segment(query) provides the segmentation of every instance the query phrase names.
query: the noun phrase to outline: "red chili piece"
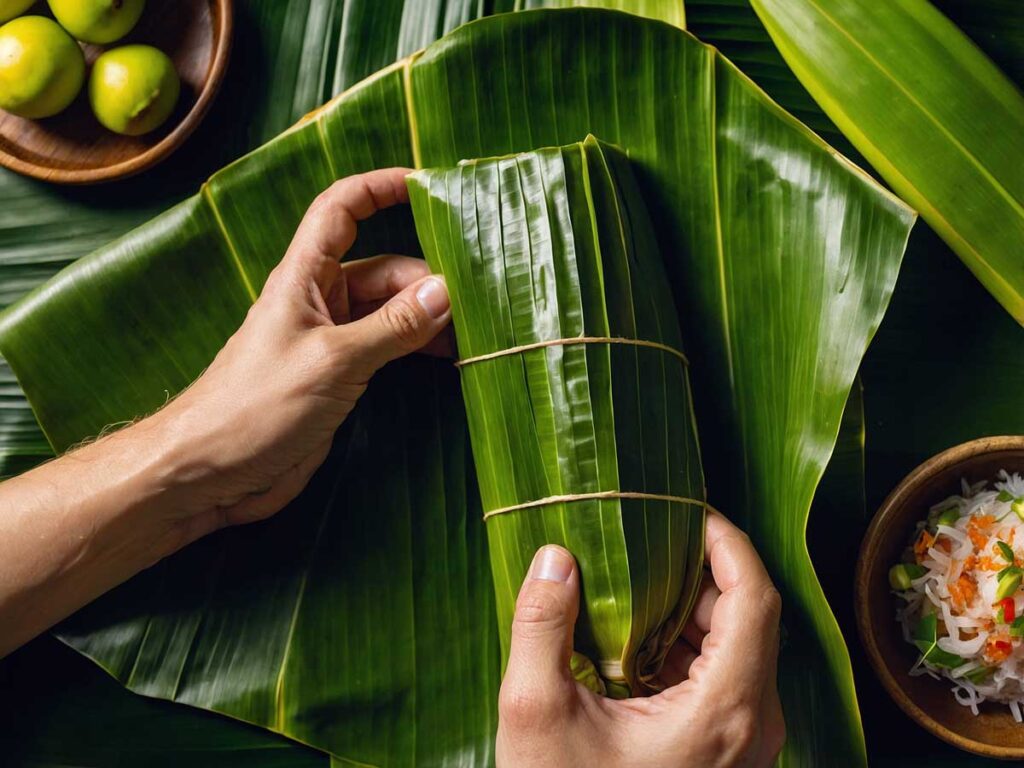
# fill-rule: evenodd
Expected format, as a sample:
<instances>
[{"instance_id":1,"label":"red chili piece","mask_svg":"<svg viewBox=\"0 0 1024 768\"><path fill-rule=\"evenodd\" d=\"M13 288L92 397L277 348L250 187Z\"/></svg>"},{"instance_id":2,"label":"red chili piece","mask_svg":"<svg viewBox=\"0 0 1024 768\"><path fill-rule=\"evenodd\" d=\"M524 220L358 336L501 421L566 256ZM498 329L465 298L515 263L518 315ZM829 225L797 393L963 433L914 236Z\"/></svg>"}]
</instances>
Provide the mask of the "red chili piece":
<instances>
[{"instance_id":1,"label":"red chili piece","mask_svg":"<svg viewBox=\"0 0 1024 768\"><path fill-rule=\"evenodd\" d=\"M1007 597L1000 601L999 605L1003 608L1003 616L1004 622L1008 624L1013 622L1015 617L1015 603L1013 598Z\"/></svg>"}]
</instances>

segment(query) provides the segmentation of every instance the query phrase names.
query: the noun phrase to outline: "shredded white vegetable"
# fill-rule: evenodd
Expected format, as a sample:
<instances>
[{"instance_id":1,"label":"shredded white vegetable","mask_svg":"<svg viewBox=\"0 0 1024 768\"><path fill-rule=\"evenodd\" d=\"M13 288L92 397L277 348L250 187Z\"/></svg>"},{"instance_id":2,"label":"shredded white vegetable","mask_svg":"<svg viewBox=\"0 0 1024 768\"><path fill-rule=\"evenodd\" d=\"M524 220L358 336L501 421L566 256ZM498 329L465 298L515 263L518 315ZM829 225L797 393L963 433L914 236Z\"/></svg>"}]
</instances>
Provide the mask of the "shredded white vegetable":
<instances>
[{"instance_id":1,"label":"shredded white vegetable","mask_svg":"<svg viewBox=\"0 0 1024 768\"><path fill-rule=\"evenodd\" d=\"M1013 511L1013 502L1024 497L1024 477L1001 470L994 483L961 481L961 493L942 500L930 509L928 518L917 525L914 542L924 541L906 560L922 567L925 573L910 580L910 588L896 593L904 603L895 613L905 640L912 642L923 611L938 614L936 646L943 654L920 655L910 671L911 676L925 675L952 683L952 692L957 702L978 714L980 705L987 701L1007 704L1016 722L1024 722L1024 630L1021 637L1011 634L1010 622L1000 622L999 575L1005 567L1024 567L1024 519ZM1024 615L1024 590L1020 586L1008 596L1013 600L1013 620ZM1015 558L1010 563L997 541L1009 546ZM955 510L959 518L950 526L950 510ZM944 512L943 525L935 524Z\"/></svg>"}]
</instances>

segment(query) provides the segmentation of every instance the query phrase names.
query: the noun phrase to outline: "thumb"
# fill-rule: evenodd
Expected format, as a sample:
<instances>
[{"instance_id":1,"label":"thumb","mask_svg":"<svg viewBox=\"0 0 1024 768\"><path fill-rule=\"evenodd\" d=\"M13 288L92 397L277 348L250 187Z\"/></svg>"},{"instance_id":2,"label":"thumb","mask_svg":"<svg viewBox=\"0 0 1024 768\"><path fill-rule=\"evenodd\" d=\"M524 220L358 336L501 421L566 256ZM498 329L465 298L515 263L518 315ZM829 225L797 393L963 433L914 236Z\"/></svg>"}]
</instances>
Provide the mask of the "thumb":
<instances>
[{"instance_id":1,"label":"thumb","mask_svg":"<svg viewBox=\"0 0 1024 768\"><path fill-rule=\"evenodd\" d=\"M376 311L358 320L338 327L337 332L343 336L349 358L355 368L369 376L389 362L418 350L430 342L450 321L450 301L443 277L432 275L419 280L398 293Z\"/></svg>"},{"instance_id":2,"label":"thumb","mask_svg":"<svg viewBox=\"0 0 1024 768\"><path fill-rule=\"evenodd\" d=\"M541 708L551 695L567 690L565 683L571 682L570 661L573 645L573 631L578 612L579 596L579 578L575 560L569 552L559 546L547 545L537 552L518 596L512 628L510 654L502 689L503 698Z\"/></svg>"}]
</instances>

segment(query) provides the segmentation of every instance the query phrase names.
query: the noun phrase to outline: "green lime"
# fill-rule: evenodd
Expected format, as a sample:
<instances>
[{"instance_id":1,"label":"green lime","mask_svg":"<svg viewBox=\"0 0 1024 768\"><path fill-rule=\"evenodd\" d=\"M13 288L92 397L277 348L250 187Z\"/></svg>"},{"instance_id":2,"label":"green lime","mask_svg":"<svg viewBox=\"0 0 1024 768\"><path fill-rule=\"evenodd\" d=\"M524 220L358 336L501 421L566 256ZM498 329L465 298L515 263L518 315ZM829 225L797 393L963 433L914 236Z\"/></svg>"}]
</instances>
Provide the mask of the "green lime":
<instances>
[{"instance_id":1,"label":"green lime","mask_svg":"<svg viewBox=\"0 0 1024 768\"><path fill-rule=\"evenodd\" d=\"M141 135L156 129L170 116L177 102L180 91L180 82L172 62L164 53L150 46L132 45L107 51L95 61L89 84L89 97L94 112L101 123L114 132L127 135Z\"/></svg>"},{"instance_id":2,"label":"green lime","mask_svg":"<svg viewBox=\"0 0 1024 768\"><path fill-rule=\"evenodd\" d=\"M28 10L34 4L35 0L0 0L0 24L12 19Z\"/></svg>"},{"instance_id":3,"label":"green lime","mask_svg":"<svg viewBox=\"0 0 1024 768\"><path fill-rule=\"evenodd\" d=\"M145 7L145 0L48 0L49 6L57 21L77 39L90 43L105 44L113 42L123 37L135 27Z\"/></svg>"},{"instance_id":4,"label":"green lime","mask_svg":"<svg viewBox=\"0 0 1024 768\"><path fill-rule=\"evenodd\" d=\"M25 118L40 118L52 116L64 110L74 99L81 89L85 73L84 55L78 45L60 26L50 19L38 16L23 16L15 19L0 27L0 108Z\"/></svg>"}]
</instances>

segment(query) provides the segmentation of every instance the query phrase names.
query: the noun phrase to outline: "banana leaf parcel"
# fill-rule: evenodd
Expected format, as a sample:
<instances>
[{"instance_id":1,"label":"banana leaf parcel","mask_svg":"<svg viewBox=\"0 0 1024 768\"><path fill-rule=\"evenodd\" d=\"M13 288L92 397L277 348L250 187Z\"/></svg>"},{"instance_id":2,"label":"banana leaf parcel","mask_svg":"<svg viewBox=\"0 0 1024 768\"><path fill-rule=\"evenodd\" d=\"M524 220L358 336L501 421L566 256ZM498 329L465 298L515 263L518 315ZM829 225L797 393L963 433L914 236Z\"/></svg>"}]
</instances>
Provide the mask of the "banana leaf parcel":
<instances>
[{"instance_id":1,"label":"banana leaf parcel","mask_svg":"<svg viewBox=\"0 0 1024 768\"><path fill-rule=\"evenodd\" d=\"M418 233L430 266L445 275L450 288L471 441L488 533L503 648L506 654L516 594L538 546L561 543L578 557L584 599L575 648L593 663L611 696L649 689L692 606L702 570L705 491L687 371L676 312L652 226L626 158L590 136L584 142L416 173L408 183Z\"/></svg>"}]
</instances>

